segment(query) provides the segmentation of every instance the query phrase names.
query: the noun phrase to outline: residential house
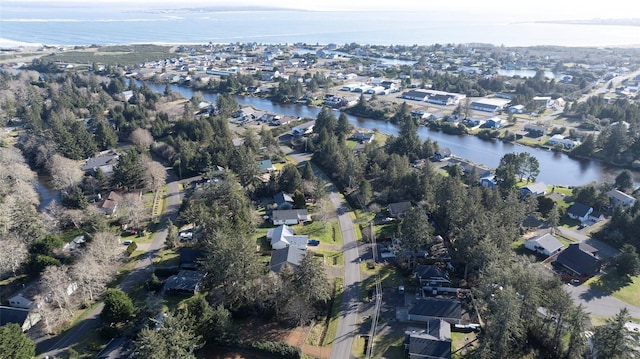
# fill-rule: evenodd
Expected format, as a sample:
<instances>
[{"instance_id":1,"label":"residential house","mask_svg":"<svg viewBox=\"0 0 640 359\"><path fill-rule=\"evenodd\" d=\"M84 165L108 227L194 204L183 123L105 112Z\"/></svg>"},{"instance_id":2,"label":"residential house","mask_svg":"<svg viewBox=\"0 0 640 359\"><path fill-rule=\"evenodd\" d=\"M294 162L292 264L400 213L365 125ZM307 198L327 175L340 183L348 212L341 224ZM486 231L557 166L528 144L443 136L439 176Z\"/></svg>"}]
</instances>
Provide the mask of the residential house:
<instances>
[{"instance_id":1,"label":"residential house","mask_svg":"<svg viewBox=\"0 0 640 359\"><path fill-rule=\"evenodd\" d=\"M199 289L203 280L206 276L206 272L191 270L182 270L176 275L171 276L165 281L164 288L164 292L168 294L179 295L194 295Z\"/></svg>"},{"instance_id":2,"label":"residential house","mask_svg":"<svg viewBox=\"0 0 640 359\"><path fill-rule=\"evenodd\" d=\"M450 158L451 158L452 154L451 150L447 147L443 147L445 148L440 148L434 152L434 159L440 161L446 160Z\"/></svg>"},{"instance_id":3,"label":"residential house","mask_svg":"<svg viewBox=\"0 0 640 359\"><path fill-rule=\"evenodd\" d=\"M84 235L80 235L75 237L69 242L67 243L63 246L63 250L67 250L71 252L82 247L86 242Z\"/></svg>"},{"instance_id":4,"label":"residential house","mask_svg":"<svg viewBox=\"0 0 640 359\"><path fill-rule=\"evenodd\" d=\"M18 324L21 328L23 332L27 331L37 324L41 319L40 314L31 311L27 309L17 308L12 307L0 306L0 327L12 323Z\"/></svg>"},{"instance_id":5,"label":"residential house","mask_svg":"<svg viewBox=\"0 0 640 359\"><path fill-rule=\"evenodd\" d=\"M314 121L310 121L303 124L297 126L293 128L291 132L293 136L303 136L312 133L315 123L315 119Z\"/></svg>"},{"instance_id":6,"label":"residential house","mask_svg":"<svg viewBox=\"0 0 640 359\"><path fill-rule=\"evenodd\" d=\"M405 349L408 354L409 359L422 359L426 358L433 359L450 359L452 354L451 335L451 325L446 321L438 319L427 321L426 327L421 328L409 327L405 332Z\"/></svg>"},{"instance_id":7,"label":"residential house","mask_svg":"<svg viewBox=\"0 0 640 359\"><path fill-rule=\"evenodd\" d=\"M447 271L437 266L433 265L419 265L415 268L414 272L419 282L422 287L426 286L431 287L450 287L451 281L450 283L449 277Z\"/></svg>"},{"instance_id":8,"label":"residential house","mask_svg":"<svg viewBox=\"0 0 640 359\"><path fill-rule=\"evenodd\" d=\"M629 206L629 207L634 205L636 200L634 197L627 194L617 189L613 189L607 193L613 207L624 206Z\"/></svg>"},{"instance_id":9,"label":"residential house","mask_svg":"<svg viewBox=\"0 0 640 359\"><path fill-rule=\"evenodd\" d=\"M573 148L579 145L580 143L579 141L575 141L561 134L556 134L547 140L547 144L554 146L560 144L564 147L567 148Z\"/></svg>"},{"instance_id":10,"label":"residential house","mask_svg":"<svg viewBox=\"0 0 640 359\"><path fill-rule=\"evenodd\" d=\"M375 134L372 132L366 132L358 131L353 135L353 139L358 142L362 144L367 144L372 142L375 138Z\"/></svg>"},{"instance_id":11,"label":"residential house","mask_svg":"<svg viewBox=\"0 0 640 359\"><path fill-rule=\"evenodd\" d=\"M388 205L388 209L390 217L395 218L399 218L403 217L406 212L412 207L412 205L410 201L402 201L404 202L400 202L392 203Z\"/></svg>"},{"instance_id":12,"label":"residential house","mask_svg":"<svg viewBox=\"0 0 640 359\"><path fill-rule=\"evenodd\" d=\"M19 293L9 298L9 304L11 307L23 309L31 309L37 307L38 305L34 300L30 299L23 295L24 294Z\"/></svg>"},{"instance_id":13,"label":"residential house","mask_svg":"<svg viewBox=\"0 0 640 359\"><path fill-rule=\"evenodd\" d=\"M524 129L528 134L529 137L538 137L543 136L545 135L547 131L546 127L542 126L532 125L525 125Z\"/></svg>"},{"instance_id":14,"label":"residential house","mask_svg":"<svg viewBox=\"0 0 640 359\"><path fill-rule=\"evenodd\" d=\"M504 120L500 118L496 117L493 117L486 120L485 125L486 127L496 129L501 128L504 124Z\"/></svg>"},{"instance_id":15,"label":"residential house","mask_svg":"<svg viewBox=\"0 0 640 359\"><path fill-rule=\"evenodd\" d=\"M520 114L524 113L525 109L524 105L513 105L515 106L510 106L508 109L509 112L515 114Z\"/></svg>"},{"instance_id":16,"label":"residential house","mask_svg":"<svg viewBox=\"0 0 640 359\"><path fill-rule=\"evenodd\" d=\"M592 213L594 211L592 207L583 204L578 202L576 202L568 208L567 215L571 218L580 221L581 223L589 220Z\"/></svg>"},{"instance_id":17,"label":"residential house","mask_svg":"<svg viewBox=\"0 0 640 359\"><path fill-rule=\"evenodd\" d=\"M99 210L108 215L112 215L116 213L118 203L121 199L120 195L113 191L111 191L106 197L103 201L99 202L98 207Z\"/></svg>"},{"instance_id":18,"label":"residential house","mask_svg":"<svg viewBox=\"0 0 640 359\"><path fill-rule=\"evenodd\" d=\"M274 203L277 205L278 209L282 210L291 209L293 205L294 202L292 196L282 191L274 195L273 200L274 198Z\"/></svg>"},{"instance_id":19,"label":"residential house","mask_svg":"<svg viewBox=\"0 0 640 359\"><path fill-rule=\"evenodd\" d=\"M549 233L530 239L525 242L525 248L526 248L534 252L548 256L550 256L559 252L563 249L563 244L553 235Z\"/></svg>"},{"instance_id":20,"label":"residential house","mask_svg":"<svg viewBox=\"0 0 640 359\"><path fill-rule=\"evenodd\" d=\"M86 172L90 172L94 174L99 170L104 174L111 174L115 165L117 164L120 156L120 154L114 151L108 150L110 151L104 151L100 153L96 156L88 159L85 162L81 167L82 170Z\"/></svg>"},{"instance_id":21,"label":"residential house","mask_svg":"<svg viewBox=\"0 0 640 359\"><path fill-rule=\"evenodd\" d=\"M273 81L281 76L280 72L278 70L272 71L266 70L262 70L261 73L261 80L264 81Z\"/></svg>"},{"instance_id":22,"label":"residential house","mask_svg":"<svg viewBox=\"0 0 640 359\"><path fill-rule=\"evenodd\" d=\"M468 176L474 173L480 178L492 176L491 170L471 163L465 160L454 158L449 161L449 165L457 165L461 167L465 176Z\"/></svg>"},{"instance_id":23,"label":"residential house","mask_svg":"<svg viewBox=\"0 0 640 359\"><path fill-rule=\"evenodd\" d=\"M436 319L440 319L452 324L458 324L461 322L462 314L462 307L460 301L456 299L437 298L430 297L426 298L421 298L417 300L415 305L408 310L408 321L425 322Z\"/></svg>"},{"instance_id":24,"label":"residential house","mask_svg":"<svg viewBox=\"0 0 640 359\"><path fill-rule=\"evenodd\" d=\"M571 275L583 278L590 277L598 273L601 269L602 263L597 257L597 250L594 248L584 243L572 243L563 251L559 254L554 264L556 266L568 271Z\"/></svg>"},{"instance_id":25,"label":"residential house","mask_svg":"<svg viewBox=\"0 0 640 359\"><path fill-rule=\"evenodd\" d=\"M270 160L260 160L258 164L258 168L261 173L268 173L276 170L276 169L273 165L272 161Z\"/></svg>"},{"instance_id":26,"label":"residential house","mask_svg":"<svg viewBox=\"0 0 640 359\"><path fill-rule=\"evenodd\" d=\"M497 188L497 184L495 180L495 176L494 175L491 175L487 176L480 178L479 182L482 187L485 187L493 189Z\"/></svg>"},{"instance_id":27,"label":"residential house","mask_svg":"<svg viewBox=\"0 0 640 359\"><path fill-rule=\"evenodd\" d=\"M290 246L272 251L271 256L270 262L269 266L271 271L275 273L279 273L285 265L290 266L294 271L296 267L297 268L306 254L306 250L292 246Z\"/></svg>"},{"instance_id":28,"label":"residential house","mask_svg":"<svg viewBox=\"0 0 640 359\"><path fill-rule=\"evenodd\" d=\"M308 213L306 209L289 209L287 210L273 210L271 217L272 223L275 225L294 225L303 222L307 221L309 218Z\"/></svg>"},{"instance_id":29,"label":"residential house","mask_svg":"<svg viewBox=\"0 0 640 359\"><path fill-rule=\"evenodd\" d=\"M269 239L271 247L275 250L283 249L290 246L302 249L306 249L308 244L309 238L305 235L295 235L293 229L288 226L284 224L276 228L269 230L267 234L267 239Z\"/></svg>"},{"instance_id":30,"label":"residential house","mask_svg":"<svg viewBox=\"0 0 640 359\"><path fill-rule=\"evenodd\" d=\"M540 106L547 107L551 101L551 97L545 96L537 96L533 98L533 101L536 107L542 107Z\"/></svg>"},{"instance_id":31,"label":"residential house","mask_svg":"<svg viewBox=\"0 0 640 359\"><path fill-rule=\"evenodd\" d=\"M536 182L538 183L529 184L521 187L520 190L520 194L521 198L524 198L528 196L538 197L539 196L544 196L547 192L547 185L542 182Z\"/></svg>"}]
</instances>

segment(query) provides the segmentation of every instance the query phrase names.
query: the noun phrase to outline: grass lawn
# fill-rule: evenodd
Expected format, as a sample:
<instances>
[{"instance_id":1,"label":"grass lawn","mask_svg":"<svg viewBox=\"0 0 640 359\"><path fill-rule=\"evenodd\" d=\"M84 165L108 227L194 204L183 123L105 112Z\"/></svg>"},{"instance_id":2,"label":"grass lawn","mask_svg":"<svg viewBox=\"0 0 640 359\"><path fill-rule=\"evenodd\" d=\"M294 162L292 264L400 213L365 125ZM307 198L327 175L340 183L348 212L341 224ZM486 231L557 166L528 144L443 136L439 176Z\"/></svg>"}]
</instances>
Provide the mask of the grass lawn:
<instances>
[{"instance_id":1,"label":"grass lawn","mask_svg":"<svg viewBox=\"0 0 640 359\"><path fill-rule=\"evenodd\" d=\"M344 259L343 252L329 251L315 251L313 252L319 254L317 255L322 255L324 259L324 264L330 266L334 266L343 267L344 265Z\"/></svg>"},{"instance_id":2,"label":"grass lawn","mask_svg":"<svg viewBox=\"0 0 640 359\"><path fill-rule=\"evenodd\" d=\"M572 239L563 235L560 233L556 232L555 237L562 243L565 248L569 246L571 243L575 243L575 240Z\"/></svg>"},{"instance_id":3,"label":"grass lawn","mask_svg":"<svg viewBox=\"0 0 640 359\"><path fill-rule=\"evenodd\" d=\"M378 336L375 338L372 353L373 353L372 358L403 358L405 354L404 343L404 337L402 336L396 337L398 336L387 335L389 336Z\"/></svg>"},{"instance_id":4,"label":"grass lawn","mask_svg":"<svg viewBox=\"0 0 640 359\"><path fill-rule=\"evenodd\" d=\"M408 281L397 268L389 264L384 264L376 263L371 270L369 267L370 263L368 262L362 262L360 265L360 270L362 279L360 287L360 298L365 301L369 301L369 291L371 290L375 291L375 286L376 274L380 276L381 284L382 288L396 288L400 285L405 285Z\"/></svg>"},{"instance_id":5,"label":"grass lawn","mask_svg":"<svg viewBox=\"0 0 640 359\"><path fill-rule=\"evenodd\" d=\"M316 239L324 243L329 244L342 245L342 237L340 228L337 222L333 221L329 222L326 226L323 222L315 221L305 225L298 225L292 226L296 235L307 235L311 239ZM335 233L335 240L334 237L334 231Z\"/></svg>"},{"instance_id":6,"label":"grass lawn","mask_svg":"<svg viewBox=\"0 0 640 359\"><path fill-rule=\"evenodd\" d=\"M620 275L615 269L611 269L606 274L592 278L585 283L591 287L621 300L629 304L636 306L640 306L640 276L634 276Z\"/></svg>"},{"instance_id":7,"label":"grass lawn","mask_svg":"<svg viewBox=\"0 0 640 359\"><path fill-rule=\"evenodd\" d=\"M453 355L452 358L464 358L467 349L476 347L472 344L469 344L470 343L477 339L477 334L473 332L469 333L451 332L452 346L452 351ZM471 346L464 349L461 349L467 344ZM456 353L459 349L461 351Z\"/></svg>"},{"instance_id":8,"label":"grass lawn","mask_svg":"<svg viewBox=\"0 0 640 359\"><path fill-rule=\"evenodd\" d=\"M569 228L573 228L577 227L581 224L580 221L572 219L567 216L562 216L558 224L560 227Z\"/></svg>"},{"instance_id":9,"label":"grass lawn","mask_svg":"<svg viewBox=\"0 0 640 359\"><path fill-rule=\"evenodd\" d=\"M332 305L331 312L331 316L328 321L327 328L324 338L323 342L323 346L331 346L335 338L337 331L338 324L338 320L340 316L340 310L342 301L343 287L343 278L336 278L334 284L334 299Z\"/></svg>"},{"instance_id":10,"label":"grass lawn","mask_svg":"<svg viewBox=\"0 0 640 359\"><path fill-rule=\"evenodd\" d=\"M180 264L180 258L179 253L173 250L168 249L160 251L154 259L154 265L164 267L175 266Z\"/></svg>"},{"instance_id":11,"label":"grass lawn","mask_svg":"<svg viewBox=\"0 0 640 359\"><path fill-rule=\"evenodd\" d=\"M560 186L548 185L547 188L547 192L550 193L556 193L564 195L566 197L571 197L573 194L572 189L564 186Z\"/></svg>"}]
</instances>

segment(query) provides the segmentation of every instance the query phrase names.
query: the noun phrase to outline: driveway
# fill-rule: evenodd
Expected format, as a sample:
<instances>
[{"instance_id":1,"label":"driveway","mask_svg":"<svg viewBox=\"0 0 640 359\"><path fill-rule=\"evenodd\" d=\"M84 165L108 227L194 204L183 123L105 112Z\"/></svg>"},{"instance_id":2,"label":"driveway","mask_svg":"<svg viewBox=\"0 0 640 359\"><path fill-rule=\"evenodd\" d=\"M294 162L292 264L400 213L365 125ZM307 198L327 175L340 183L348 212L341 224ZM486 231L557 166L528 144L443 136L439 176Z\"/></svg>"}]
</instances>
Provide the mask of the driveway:
<instances>
[{"instance_id":1,"label":"driveway","mask_svg":"<svg viewBox=\"0 0 640 359\"><path fill-rule=\"evenodd\" d=\"M169 181L167 194L168 204L167 210L159 222L163 224L163 228L155 235L153 242L147 248L145 259L139 261L129 275L119 284L117 288L125 292L132 290L137 284L149 278L153 270L153 259L162 248L164 244L168 231L166 227L167 220L170 219L175 223L180 205L180 200L181 194L179 188L179 182L188 183L189 180L177 180L170 171L167 176ZM36 346L37 352L42 358L47 356L51 358L62 355L71 347L82 340L86 334L99 328L101 324L99 316L104 306L101 301L82 321L68 331L58 336L50 337L45 337L36 339Z\"/></svg>"}]
</instances>

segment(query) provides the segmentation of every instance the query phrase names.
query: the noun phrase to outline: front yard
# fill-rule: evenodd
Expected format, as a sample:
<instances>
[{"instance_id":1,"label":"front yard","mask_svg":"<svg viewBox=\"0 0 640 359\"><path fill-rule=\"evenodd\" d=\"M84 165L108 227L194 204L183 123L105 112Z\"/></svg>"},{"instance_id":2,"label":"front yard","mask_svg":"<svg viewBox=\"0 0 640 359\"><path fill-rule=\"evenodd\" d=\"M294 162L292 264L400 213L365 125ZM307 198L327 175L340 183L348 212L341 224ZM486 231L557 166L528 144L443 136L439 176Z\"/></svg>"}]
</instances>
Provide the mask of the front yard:
<instances>
[{"instance_id":1,"label":"front yard","mask_svg":"<svg viewBox=\"0 0 640 359\"><path fill-rule=\"evenodd\" d=\"M640 276L629 276L620 274L614 269L607 270L607 273L590 279L585 284L606 294L611 295L620 300L631 305L640 307Z\"/></svg>"}]
</instances>

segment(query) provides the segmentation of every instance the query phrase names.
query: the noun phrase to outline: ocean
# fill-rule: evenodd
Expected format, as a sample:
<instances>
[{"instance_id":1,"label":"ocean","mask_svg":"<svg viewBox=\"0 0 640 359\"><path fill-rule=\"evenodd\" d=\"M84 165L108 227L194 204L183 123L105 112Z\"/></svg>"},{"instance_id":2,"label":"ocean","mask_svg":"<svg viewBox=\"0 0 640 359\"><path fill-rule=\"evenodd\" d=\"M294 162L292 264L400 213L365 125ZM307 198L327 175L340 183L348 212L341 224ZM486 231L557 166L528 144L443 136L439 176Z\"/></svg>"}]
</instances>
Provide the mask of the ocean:
<instances>
[{"instance_id":1,"label":"ocean","mask_svg":"<svg viewBox=\"0 0 640 359\"><path fill-rule=\"evenodd\" d=\"M526 14L464 14L441 11L408 12L390 12L366 11L360 12L275 10L221 11L198 9L138 9L122 7L94 7L73 5L64 7L44 5L38 8L12 3L0 3L0 38L29 43L55 45L74 45L142 43L173 43L177 44L254 42L279 44L290 43L326 44L331 43L340 44L353 43L379 45L415 45L483 43L508 46L525 46L544 45L601 47L606 46L640 46L640 28L632 26L558 24L537 22L527 18Z\"/></svg>"}]
</instances>

